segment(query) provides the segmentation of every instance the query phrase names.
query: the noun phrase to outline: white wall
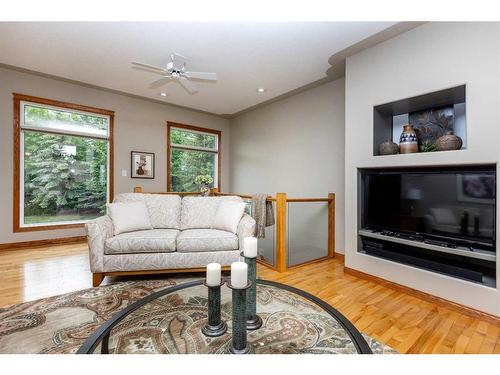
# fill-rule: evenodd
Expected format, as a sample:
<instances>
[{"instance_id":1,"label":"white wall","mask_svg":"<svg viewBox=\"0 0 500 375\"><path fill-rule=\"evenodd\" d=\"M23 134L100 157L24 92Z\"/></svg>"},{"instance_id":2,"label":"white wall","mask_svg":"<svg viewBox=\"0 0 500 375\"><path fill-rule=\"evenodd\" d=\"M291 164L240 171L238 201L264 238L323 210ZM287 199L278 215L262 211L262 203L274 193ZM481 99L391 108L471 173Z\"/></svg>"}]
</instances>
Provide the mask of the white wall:
<instances>
[{"instance_id":1,"label":"white wall","mask_svg":"<svg viewBox=\"0 0 500 375\"><path fill-rule=\"evenodd\" d=\"M365 255L357 252L357 168L368 167L497 163L500 158L500 105L500 23L429 23L401 35L348 58L346 66L346 157L345 161L346 199L345 234L346 266L414 288L493 314L500 316L500 294L498 289L486 287ZM434 153L397 155L378 157L372 156L373 118L373 106L442 89L466 83L466 106L468 141L467 150ZM500 262L497 258L497 275L500 276ZM496 233L500 233L498 221Z\"/></svg>"},{"instance_id":2,"label":"white wall","mask_svg":"<svg viewBox=\"0 0 500 375\"><path fill-rule=\"evenodd\" d=\"M229 186L229 157L230 139L229 120L220 117L134 98L26 73L0 68L0 157L2 168L2 178L0 178L0 243L7 243L84 235L83 229L41 231L26 233L12 233L12 220L13 188L12 184L13 164L13 92L101 108L115 111L114 133L115 159L114 165L115 179L115 194L133 191L134 186L141 185L145 191L166 191L166 122L171 121L222 130L222 189L227 190ZM130 179L130 154L132 150L152 152L156 154L155 180ZM128 177L121 177L121 169L127 170Z\"/></svg>"},{"instance_id":3,"label":"white wall","mask_svg":"<svg viewBox=\"0 0 500 375\"><path fill-rule=\"evenodd\" d=\"M290 197L326 197L329 192L336 193L336 251L342 253L344 246L344 116L344 79L336 80L243 114L231 121L231 152L230 187L232 192L245 193L261 192L266 193L286 192Z\"/></svg>"}]
</instances>

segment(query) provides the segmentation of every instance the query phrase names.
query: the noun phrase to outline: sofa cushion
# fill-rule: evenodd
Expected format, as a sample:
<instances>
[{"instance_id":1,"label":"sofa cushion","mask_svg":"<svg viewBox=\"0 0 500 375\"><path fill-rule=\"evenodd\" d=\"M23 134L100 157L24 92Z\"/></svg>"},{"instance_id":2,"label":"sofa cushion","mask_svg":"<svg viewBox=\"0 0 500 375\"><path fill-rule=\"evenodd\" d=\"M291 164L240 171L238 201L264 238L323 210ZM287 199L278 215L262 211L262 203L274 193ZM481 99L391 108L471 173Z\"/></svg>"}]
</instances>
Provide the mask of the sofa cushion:
<instances>
[{"instance_id":1,"label":"sofa cushion","mask_svg":"<svg viewBox=\"0 0 500 375\"><path fill-rule=\"evenodd\" d=\"M116 196L114 202L144 201L148 208L151 223L154 229L166 228L175 229L180 229L181 199L179 195L163 194L152 194L130 193L124 193Z\"/></svg>"},{"instance_id":2,"label":"sofa cushion","mask_svg":"<svg viewBox=\"0 0 500 375\"><path fill-rule=\"evenodd\" d=\"M114 235L118 235L122 233L152 229L147 207L145 202L121 202L117 203L113 203L107 204L108 212L111 219L112 219L114 231Z\"/></svg>"},{"instance_id":3,"label":"sofa cushion","mask_svg":"<svg viewBox=\"0 0 500 375\"><path fill-rule=\"evenodd\" d=\"M105 242L104 251L105 255L122 254L172 252L176 251L176 241L179 231L174 229L153 229L151 230L140 231L125 233L109 238Z\"/></svg>"},{"instance_id":4,"label":"sofa cushion","mask_svg":"<svg viewBox=\"0 0 500 375\"><path fill-rule=\"evenodd\" d=\"M238 250L238 238L235 234L225 231L213 229L191 229L187 230L181 231L177 237L177 252L200 252L213 251L234 250Z\"/></svg>"},{"instance_id":5,"label":"sofa cushion","mask_svg":"<svg viewBox=\"0 0 500 375\"><path fill-rule=\"evenodd\" d=\"M235 202L221 201L213 219L211 228L231 232L236 234L238 225L243 215L246 205L244 202Z\"/></svg>"},{"instance_id":6,"label":"sofa cushion","mask_svg":"<svg viewBox=\"0 0 500 375\"><path fill-rule=\"evenodd\" d=\"M224 201L242 202L241 198L237 196L226 196L222 197L185 197L182 199L181 220L181 230L190 229L207 229L211 228L213 219L215 216L220 203Z\"/></svg>"}]
</instances>

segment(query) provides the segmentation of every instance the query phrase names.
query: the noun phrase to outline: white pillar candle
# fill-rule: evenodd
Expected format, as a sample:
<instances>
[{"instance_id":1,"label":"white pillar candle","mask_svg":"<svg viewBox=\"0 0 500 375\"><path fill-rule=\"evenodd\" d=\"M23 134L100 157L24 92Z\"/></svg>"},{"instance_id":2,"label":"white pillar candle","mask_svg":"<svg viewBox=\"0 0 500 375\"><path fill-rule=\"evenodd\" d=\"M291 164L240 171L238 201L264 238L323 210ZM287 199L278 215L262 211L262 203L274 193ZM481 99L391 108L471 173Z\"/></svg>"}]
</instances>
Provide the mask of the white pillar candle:
<instances>
[{"instance_id":1,"label":"white pillar candle","mask_svg":"<svg viewBox=\"0 0 500 375\"><path fill-rule=\"evenodd\" d=\"M242 262L235 262L231 264L231 286L236 289L241 289L245 288L248 282L248 267L246 263Z\"/></svg>"},{"instance_id":2,"label":"white pillar candle","mask_svg":"<svg viewBox=\"0 0 500 375\"><path fill-rule=\"evenodd\" d=\"M244 252L244 256L248 258L253 258L257 257L258 249L258 241L256 237L246 237L243 242Z\"/></svg>"},{"instance_id":3,"label":"white pillar candle","mask_svg":"<svg viewBox=\"0 0 500 375\"><path fill-rule=\"evenodd\" d=\"M206 280L206 284L209 286L219 286L221 283L221 265L218 263L209 263L206 268L207 269Z\"/></svg>"}]
</instances>

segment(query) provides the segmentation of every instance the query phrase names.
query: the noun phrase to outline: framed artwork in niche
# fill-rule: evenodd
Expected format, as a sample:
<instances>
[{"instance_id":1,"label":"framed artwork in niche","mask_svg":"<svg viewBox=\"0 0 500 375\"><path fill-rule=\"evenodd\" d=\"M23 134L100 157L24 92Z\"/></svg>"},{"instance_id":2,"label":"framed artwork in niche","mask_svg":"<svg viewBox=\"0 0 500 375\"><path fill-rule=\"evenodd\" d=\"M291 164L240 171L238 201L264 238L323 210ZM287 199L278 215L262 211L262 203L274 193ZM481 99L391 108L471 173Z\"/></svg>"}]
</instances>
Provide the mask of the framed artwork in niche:
<instances>
[{"instance_id":1,"label":"framed artwork in niche","mask_svg":"<svg viewBox=\"0 0 500 375\"><path fill-rule=\"evenodd\" d=\"M155 155L154 153L135 151L131 151L131 178L154 179L155 167Z\"/></svg>"},{"instance_id":2,"label":"framed artwork in niche","mask_svg":"<svg viewBox=\"0 0 500 375\"><path fill-rule=\"evenodd\" d=\"M409 113L409 122L413 127L417 135L419 142L422 146L435 145L437 139L445 135L447 131L454 131L454 106L446 106L448 107L435 108Z\"/></svg>"}]
</instances>

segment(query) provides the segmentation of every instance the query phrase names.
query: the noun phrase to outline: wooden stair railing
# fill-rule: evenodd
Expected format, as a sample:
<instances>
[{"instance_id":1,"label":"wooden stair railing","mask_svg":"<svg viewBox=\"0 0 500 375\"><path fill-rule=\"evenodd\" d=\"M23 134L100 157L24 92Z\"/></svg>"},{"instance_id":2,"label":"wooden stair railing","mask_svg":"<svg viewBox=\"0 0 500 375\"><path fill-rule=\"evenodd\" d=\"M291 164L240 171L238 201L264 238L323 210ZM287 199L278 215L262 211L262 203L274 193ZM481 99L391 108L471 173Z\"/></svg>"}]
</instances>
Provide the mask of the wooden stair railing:
<instances>
[{"instance_id":1,"label":"wooden stair railing","mask_svg":"<svg viewBox=\"0 0 500 375\"><path fill-rule=\"evenodd\" d=\"M267 200L275 203L276 213L275 223L276 227L275 232L275 249L276 261L273 265L259 258L258 262L279 272L284 272L291 267L287 267L287 203L294 203L323 202L328 203L328 252L326 257L317 259L307 262L308 263L319 261L328 258L335 258L335 194L330 192L326 198L288 198L286 193L276 193L276 197L268 196ZM134 193L159 194L173 194L182 196L199 195L199 192L165 192L155 193L143 192L141 187L134 187ZM210 196L226 196L235 195L247 200L253 197L249 195L231 193L224 193L220 192L214 187L210 192ZM304 264L299 264L292 267L297 267Z\"/></svg>"}]
</instances>

